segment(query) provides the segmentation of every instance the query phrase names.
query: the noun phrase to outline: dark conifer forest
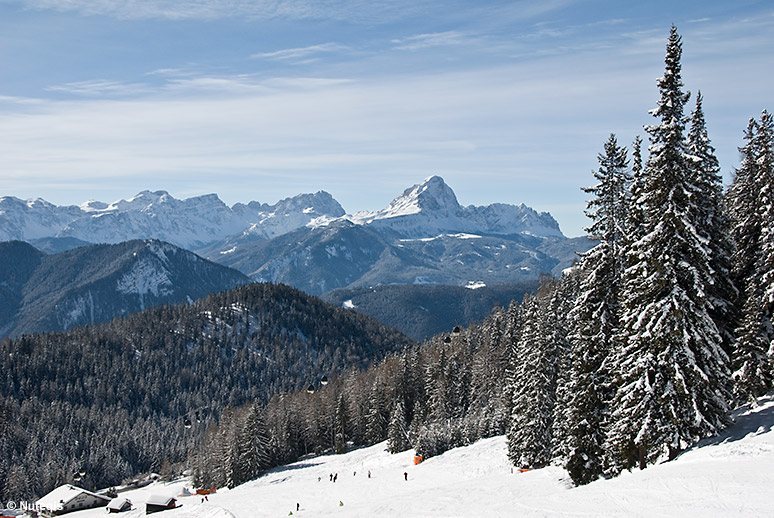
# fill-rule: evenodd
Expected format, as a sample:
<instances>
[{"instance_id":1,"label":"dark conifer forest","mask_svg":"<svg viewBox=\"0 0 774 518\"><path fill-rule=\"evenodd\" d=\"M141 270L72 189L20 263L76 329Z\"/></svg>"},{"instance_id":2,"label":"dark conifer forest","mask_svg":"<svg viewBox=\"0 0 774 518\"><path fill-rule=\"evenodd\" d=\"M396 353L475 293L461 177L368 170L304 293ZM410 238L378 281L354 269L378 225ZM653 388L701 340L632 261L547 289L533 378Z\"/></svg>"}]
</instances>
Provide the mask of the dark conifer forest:
<instances>
[{"instance_id":1,"label":"dark conifer forest","mask_svg":"<svg viewBox=\"0 0 774 518\"><path fill-rule=\"evenodd\" d=\"M78 484L91 489L113 485L138 473L168 469L184 460L198 437L229 407L239 407L249 402L266 403L273 394L295 391L350 368L364 368L373 361L413 343L409 338L364 316L325 304L285 285L252 284L206 298L189 305L163 306L97 326L76 328L67 332L25 336L0 341L2 388L0 403L0 471L9 475L3 478L3 495L12 498L40 496L63 483L72 483L74 473L86 473Z\"/></svg>"}]
</instances>

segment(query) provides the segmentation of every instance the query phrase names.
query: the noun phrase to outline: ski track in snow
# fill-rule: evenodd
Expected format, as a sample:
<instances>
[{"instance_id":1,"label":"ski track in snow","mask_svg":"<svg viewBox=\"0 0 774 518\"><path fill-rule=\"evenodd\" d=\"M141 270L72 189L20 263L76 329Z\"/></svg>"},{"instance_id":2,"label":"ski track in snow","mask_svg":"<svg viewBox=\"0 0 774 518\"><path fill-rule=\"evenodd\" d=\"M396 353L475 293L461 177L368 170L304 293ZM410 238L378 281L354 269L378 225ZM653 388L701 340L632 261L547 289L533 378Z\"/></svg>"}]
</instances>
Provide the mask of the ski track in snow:
<instances>
[{"instance_id":1,"label":"ski track in snow","mask_svg":"<svg viewBox=\"0 0 774 518\"><path fill-rule=\"evenodd\" d=\"M726 433L684 453L674 461L623 474L613 480L601 480L586 486L573 487L565 471L557 466L521 473L509 464L505 437L484 439L470 446L453 450L414 466L413 451L390 455L384 443L344 454L309 458L288 466L277 468L257 479L231 490L221 489L204 503L198 495L178 498L183 507L163 513L168 518L255 518L289 516L300 517L469 517L492 516L545 517L742 517L774 517L774 398L773 394L761 400L759 406L747 412L736 412L737 423ZM120 516L135 517L144 516L144 502L150 494L177 495L191 482L183 480L123 493L135 503L136 509ZM73 517L94 518L105 515L104 508L76 513ZM338 474L336 483L330 481L330 474Z\"/></svg>"}]
</instances>

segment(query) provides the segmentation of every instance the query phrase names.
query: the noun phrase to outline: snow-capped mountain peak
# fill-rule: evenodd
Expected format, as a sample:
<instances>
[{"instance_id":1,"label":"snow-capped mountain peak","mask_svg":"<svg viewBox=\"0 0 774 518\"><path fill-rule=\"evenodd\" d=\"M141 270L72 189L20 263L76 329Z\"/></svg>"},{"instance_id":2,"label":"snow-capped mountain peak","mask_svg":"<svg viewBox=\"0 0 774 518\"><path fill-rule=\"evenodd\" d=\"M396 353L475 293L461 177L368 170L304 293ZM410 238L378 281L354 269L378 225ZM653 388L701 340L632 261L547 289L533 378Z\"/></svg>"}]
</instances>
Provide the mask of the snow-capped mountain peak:
<instances>
[{"instance_id":1,"label":"snow-capped mountain peak","mask_svg":"<svg viewBox=\"0 0 774 518\"><path fill-rule=\"evenodd\" d=\"M106 203L95 200L89 200L83 203L79 206L82 211L87 212L99 212L103 211L109 207Z\"/></svg>"},{"instance_id":2,"label":"snow-capped mountain peak","mask_svg":"<svg viewBox=\"0 0 774 518\"><path fill-rule=\"evenodd\" d=\"M457 215L461 209L454 192L444 181L440 176L432 176L404 191L402 195L394 199L387 208L377 213L379 218L387 218L419 213L423 211L429 211L438 214Z\"/></svg>"},{"instance_id":3,"label":"snow-capped mountain peak","mask_svg":"<svg viewBox=\"0 0 774 518\"><path fill-rule=\"evenodd\" d=\"M379 211L358 213L348 218L353 222L378 228L388 228L405 237L415 238L432 237L440 234L462 232L506 235L511 234L529 234L541 237L563 237L556 221L548 213L538 213L532 209L523 205L511 205L499 203L480 207L475 206L461 207L454 192L440 176L431 176L422 182L404 191L402 195L394 199L386 208Z\"/></svg>"},{"instance_id":4,"label":"snow-capped mountain peak","mask_svg":"<svg viewBox=\"0 0 774 518\"><path fill-rule=\"evenodd\" d=\"M353 221L360 224L369 224L376 220L381 220L416 215L422 213L428 214L432 213L435 216L458 216L461 209L454 192L444 181L440 176L431 176L422 182L407 189L399 196L394 199L387 207L379 211L358 213L349 218Z\"/></svg>"},{"instance_id":5,"label":"snow-capped mountain peak","mask_svg":"<svg viewBox=\"0 0 774 518\"><path fill-rule=\"evenodd\" d=\"M105 211L116 211L139 210L145 209L152 205L170 201L170 196L168 192L163 190L153 192L148 190L144 190L128 200L119 200L112 203L107 207L106 206Z\"/></svg>"}]
</instances>

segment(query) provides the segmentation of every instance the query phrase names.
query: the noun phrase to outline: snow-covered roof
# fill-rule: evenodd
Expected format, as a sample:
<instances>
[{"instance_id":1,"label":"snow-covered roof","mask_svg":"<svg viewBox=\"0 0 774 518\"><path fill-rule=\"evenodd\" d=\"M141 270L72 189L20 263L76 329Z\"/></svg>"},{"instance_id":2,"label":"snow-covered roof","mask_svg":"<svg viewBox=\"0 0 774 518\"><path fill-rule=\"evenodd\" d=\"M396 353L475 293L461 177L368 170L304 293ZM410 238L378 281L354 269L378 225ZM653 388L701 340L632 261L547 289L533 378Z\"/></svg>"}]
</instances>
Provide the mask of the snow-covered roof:
<instances>
[{"instance_id":1,"label":"snow-covered roof","mask_svg":"<svg viewBox=\"0 0 774 518\"><path fill-rule=\"evenodd\" d=\"M84 494L108 501L110 499L104 496L96 494L81 488L67 484L67 485L60 486L38 500L36 504L40 507L55 511L63 508L66 504L79 495Z\"/></svg>"},{"instance_id":2,"label":"snow-covered roof","mask_svg":"<svg viewBox=\"0 0 774 518\"><path fill-rule=\"evenodd\" d=\"M162 506L169 506L170 503L176 499L174 497L155 494L151 494L147 499L146 504Z\"/></svg>"},{"instance_id":3,"label":"snow-covered roof","mask_svg":"<svg viewBox=\"0 0 774 518\"><path fill-rule=\"evenodd\" d=\"M131 505L131 501L127 498L123 497L118 497L113 499L108 503L107 508L110 509L121 510L126 504Z\"/></svg>"}]
</instances>

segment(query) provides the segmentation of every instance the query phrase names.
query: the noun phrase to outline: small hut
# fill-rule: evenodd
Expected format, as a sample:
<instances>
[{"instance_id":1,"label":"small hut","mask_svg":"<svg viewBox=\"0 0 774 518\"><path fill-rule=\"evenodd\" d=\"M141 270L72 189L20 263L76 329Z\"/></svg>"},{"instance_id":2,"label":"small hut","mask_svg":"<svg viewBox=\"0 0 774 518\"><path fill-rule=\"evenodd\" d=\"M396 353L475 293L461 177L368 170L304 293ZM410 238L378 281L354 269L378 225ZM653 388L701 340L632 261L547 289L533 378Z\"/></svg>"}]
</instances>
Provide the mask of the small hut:
<instances>
[{"instance_id":1,"label":"small hut","mask_svg":"<svg viewBox=\"0 0 774 518\"><path fill-rule=\"evenodd\" d=\"M176 506L176 499L172 497L157 495L151 495L146 502L146 515L175 508Z\"/></svg>"},{"instance_id":2,"label":"small hut","mask_svg":"<svg viewBox=\"0 0 774 518\"><path fill-rule=\"evenodd\" d=\"M131 510L132 506L132 502L128 498L122 497L116 497L111 500L107 505L107 509L109 513L118 513L126 511Z\"/></svg>"}]
</instances>

